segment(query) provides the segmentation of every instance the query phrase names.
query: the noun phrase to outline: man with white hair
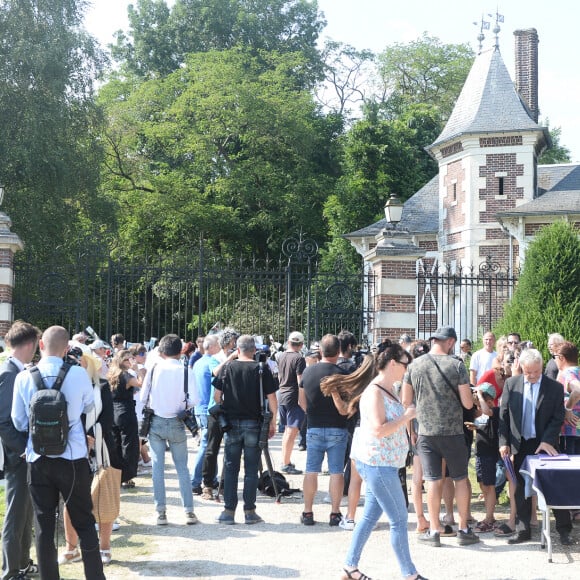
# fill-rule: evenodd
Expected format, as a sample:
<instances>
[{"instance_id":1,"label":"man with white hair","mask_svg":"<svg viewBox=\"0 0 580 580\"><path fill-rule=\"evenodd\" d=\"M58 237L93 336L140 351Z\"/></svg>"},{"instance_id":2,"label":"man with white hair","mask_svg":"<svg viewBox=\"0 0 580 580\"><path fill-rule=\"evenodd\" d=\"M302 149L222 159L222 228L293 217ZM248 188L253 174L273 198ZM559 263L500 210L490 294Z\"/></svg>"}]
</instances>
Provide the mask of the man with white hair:
<instances>
[{"instance_id":1,"label":"man with white hair","mask_svg":"<svg viewBox=\"0 0 580 580\"><path fill-rule=\"evenodd\" d=\"M508 544L519 544L531 540L531 528L532 502L531 497L525 498L525 485L520 469L527 455L542 453L553 456L558 454L557 447L560 431L565 416L563 388L560 384L542 374L543 362L541 353L537 349L529 348L522 351L519 360L522 374L508 379L505 383L500 406L499 436L500 454L503 459L513 455L517 484L515 493L517 517L523 527L516 536L508 540ZM557 528L562 545L571 545L573 541L570 536L572 528L569 510L554 510Z\"/></svg>"}]
</instances>

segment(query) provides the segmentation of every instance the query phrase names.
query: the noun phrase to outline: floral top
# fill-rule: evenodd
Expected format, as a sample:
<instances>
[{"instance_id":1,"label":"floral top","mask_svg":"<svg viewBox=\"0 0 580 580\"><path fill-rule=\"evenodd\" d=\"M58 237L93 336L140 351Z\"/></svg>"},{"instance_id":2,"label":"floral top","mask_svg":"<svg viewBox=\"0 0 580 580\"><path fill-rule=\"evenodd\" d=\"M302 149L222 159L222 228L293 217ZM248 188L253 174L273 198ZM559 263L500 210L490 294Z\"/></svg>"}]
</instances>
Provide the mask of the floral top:
<instances>
[{"instance_id":1,"label":"floral top","mask_svg":"<svg viewBox=\"0 0 580 580\"><path fill-rule=\"evenodd\" d=\"M568 367L558 374L558 380L564 385L564 397L566 402L569 397L568 386L571 381L576 380L580 380L580 367ZM580 423L575 427L564 421L561 431L561 435L566 436L573 436L580 437ZM580 417L580 401L576 403L573 409L574 415Z\"/></svg>"},{"instance_id":2,"label":"floral top","mask_svg":"<svg viewBox=\"0 0 580 580\"><path fill-rule=\"evenodd\" d=\"M352 458L370 466L386 466L399 468L404 466L409 448L409 443L404 422L395 432L388 436L380 438L373 436L370 432L369 419L373 402L368 389L363 394L360 401L360 426L355 431L353 439L351 454ZM404 407L399 401L392 398L386 394L382 394L385 410L386 422L392 421L404 414Z\"/></svg>"}]
</instances>

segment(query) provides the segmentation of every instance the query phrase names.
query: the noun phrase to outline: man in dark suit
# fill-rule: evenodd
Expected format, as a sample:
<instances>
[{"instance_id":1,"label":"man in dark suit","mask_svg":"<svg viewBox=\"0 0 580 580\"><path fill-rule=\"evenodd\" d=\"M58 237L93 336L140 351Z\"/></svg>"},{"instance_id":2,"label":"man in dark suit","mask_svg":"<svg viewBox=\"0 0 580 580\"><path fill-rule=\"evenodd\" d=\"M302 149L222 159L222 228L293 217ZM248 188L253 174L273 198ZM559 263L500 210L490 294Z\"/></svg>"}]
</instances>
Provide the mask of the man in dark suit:
<instances>
[{"instance_id":1,"label":"man in dark suit","mask_svg":"<svg viewBox=\"0 0 580 580\"><path fill-rule=\"evenodd\" d=\"M517 480L517 486L515 496L518 521L524 526L508 543L517 544L531 540L530 524L532 505L531 498L526 498L524 481L520 473L520 469L527 455L543 453L553 456L558 453L556 448L560 431L564 418L564 401L562 385L542 374L543 362L541 353L535 349L525 349L520 356L520 364L523 374L506 380L502 396L500 410L499 437L500 453L503 458L512 454ZM570 536L572 528L569 510L554 510L557 530L562 544L569 545L573 542Z\"/></svg>"},{"instance_id":2,"label":"man in dark suit","mask_svg":"<svg viewBox=\"0 0 580 580\"><path fill-rule=\"evenodd\" d=\"M27 433L16 430L10 415L12 406L13 389L16 376L23 369L25 364L30 363L36 351L40 334L38 328L18 320L11 327L5 336L5 341L10 348L10 356L0 367L0 433L4 454L6 510L2 531L2 545L3 555L2 580L29 578L27 574L37 572L38 568L30 559L30 551L32 536L32 506L27 481L27 464L23 457L27 441Z\"/></svg>"}]
</instances>

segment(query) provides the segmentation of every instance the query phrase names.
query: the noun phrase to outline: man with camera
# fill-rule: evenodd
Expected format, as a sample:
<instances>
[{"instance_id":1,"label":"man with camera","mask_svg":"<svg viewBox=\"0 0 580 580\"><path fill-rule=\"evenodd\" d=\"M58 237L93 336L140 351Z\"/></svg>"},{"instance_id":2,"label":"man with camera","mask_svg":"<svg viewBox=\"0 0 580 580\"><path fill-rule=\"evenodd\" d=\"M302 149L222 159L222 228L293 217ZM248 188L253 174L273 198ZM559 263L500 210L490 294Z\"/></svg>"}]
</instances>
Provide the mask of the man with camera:
<instances>
[{"instance_id":1,"label":"man with camera","mask_svg":"<svg viewBox=\"0 0 580 580\"><path fill-rule=\"evenodd\" d=\"M181 339L176 334L168 334L161 339L159 346L160 359L147 373L141 393L141 399L154 411L148 436L151 450L154 499L158 525L167 525L165 481L164 477L166 444L169 446L178 477L186 524L192 525L198 522L194 513L191 483L187 463L188 457L186 424L190 430L196 426L192 424L192 415L183 412L198 402L193 375L180 361L182 345Z\"/></svg>"},{"instance_id":2,"label":"man with camera","mask_svg":"<svg viewBox=\"0 0 580 580\"><path fill-rule=\"evenodd\" d=\"M235 523L235 512L238 502L237 486L242 450L244 454L244 479L243 494L245 523L249 525L264 522L255 510L260 456L261 452L260 439L263 429L267 429L269 439L275 434L275 418L277 413L276 386L268 365L262 362L256 362L254 358L256 347L254 338L249 335L241 335L237 341L237 358L224 365L215 384L215 401L220 403L228 423L228 430L225 434L225 464L224 509L217 519L218 523L231 525ZM270 420L266 426L264 419L263 398L267 398Z\"/></svg>"}]
</instances>

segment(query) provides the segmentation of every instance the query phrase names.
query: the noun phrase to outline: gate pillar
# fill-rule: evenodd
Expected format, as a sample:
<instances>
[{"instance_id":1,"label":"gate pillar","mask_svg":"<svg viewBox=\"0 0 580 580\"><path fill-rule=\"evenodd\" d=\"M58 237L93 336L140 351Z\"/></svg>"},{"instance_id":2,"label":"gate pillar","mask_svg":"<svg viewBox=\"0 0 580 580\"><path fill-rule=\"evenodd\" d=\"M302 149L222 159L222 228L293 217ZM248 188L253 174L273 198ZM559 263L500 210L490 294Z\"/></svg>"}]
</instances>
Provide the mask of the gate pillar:
<instances>
[{"instance_id":1,"label":"gate pillar","mask_svg":"<svg viewBox=\"0 0 580 580\"><path fill-rule=\"evenodd\" d=\"M374 305L374 316L372 331L374 342L387 338L395 341L404 333L415 336L417 325L417 287L416 264L418 259L425 256L425 251L414 244L411 235L406 231L388 223L387 227L375 237L377 243L364 256L365 262L371 265L375 278Z\"/></svg>"},{"instance_id":2,"label":"gate pillar","mask_svg":"<svg viewBox=\"0 0 580 580\"><path fill-rule=\"evenodd\" d=\"M12 301L14 282L13 257L16 251L23 249L23 244L18 235L10 231L12 223L10 219L4 212L0 212L0 337L3 337L9 329L13 320Z\"/></svg>"}]
</instances>

